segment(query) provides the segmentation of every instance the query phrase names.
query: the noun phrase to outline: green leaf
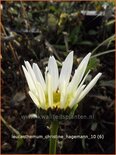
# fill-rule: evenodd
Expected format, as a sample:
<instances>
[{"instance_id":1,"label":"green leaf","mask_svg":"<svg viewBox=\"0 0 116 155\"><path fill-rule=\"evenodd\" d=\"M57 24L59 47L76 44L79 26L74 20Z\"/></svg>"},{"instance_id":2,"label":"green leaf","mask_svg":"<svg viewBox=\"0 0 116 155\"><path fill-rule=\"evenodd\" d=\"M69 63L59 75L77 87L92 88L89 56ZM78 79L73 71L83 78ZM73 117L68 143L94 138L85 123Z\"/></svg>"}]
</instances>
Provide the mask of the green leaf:
<instances>
[{"instance_id":1,"label":"green leaf","mask_svg":"<svg viewBox=\"0 0 116 155\"><path fill-rule=\"evenodd\" d=\"M18 14L17 10L12 7L8 10L11 14L17 15Z\"/></svg>"},{"instance_id":2,"label":"green leaf","mask_svg":"<svg viewBox=\"0 0 116 155\"><path fill-rule=\"evenodd\" d=\"M91 130L94 131L97 129L98 124L99 123L95 122L91 125Z\"/></svg>"},{"instance_id":3,"label":"green leaf","mask_svg":"<svg viewBox=\"0 0 116 155\"><path fill-rule=\"evenodd\" d=\"M80 37L80 26L74 28L73 29L70 34L69 37L69 42L71 42L71 44L77 44L78 40Z\"/></svg>"},{"instance_id":4,"label":"green leaf","mask_svg":"<svg viewBox=\"0 0 116 155\"><path fill-rule=\"evenodd\" d=\"M78 44L83 45L93 46L94 45L93 42L89 41L83 41Z\"/></svg>"},{"instance_id":5,"label":"green leaf","mask_svg":"<svg viewBox=\"0 0 116 155\"><path fill-rule=\"evenodd\" d=\"M23 144L24 142L25 141L21 138L17 139L16 149L20 148Z\"/></svg>"},{"instance_id":6,"label":"green leaf","mask_svg":"<svg viewBox=\"0 0 116 155\"><path fill-rule=\"evenodd\" d=\"M110 43L115 40L115 34L114 34L108 38L101 43L95 48L93 49L91 53L93 54L94 53L102 46L107 44L107 46L110 41Z\"/></svg>"},{"instance_id":7,"label":"green leaf","mask_svg":"<svg viewBox=\"0 0 116 155\"><path fill-rule=\"evenodd\" d=\"M94 57L95 58L90 58L90 60L88 64L87 69L86 71L91 70L95 70L100 64L100 60L99 59Z\"/></svg>"},{"instance_id":8,"label":"green leaf","mask_svg":"<svg viewBox=\"0 0 116 155\"><path fill-rule=\"evenodd\" d=\"M55 7L51 5L49 6L49 10L54 12L57 11Z\"/></svg>"},{"instance_id":9,"label":"green leaf","mask_svg":"<svg viewBox=\"0 0 116 155\"><path fill-rule=\"evenodd\" d=\"M90 30L88 33L88 35L96 35L98 33L94 30Z\"/></svg>"},{"instance_id":10,"label":"green leaf","mask_svg":"<svg viewBox=\"0 0 116 155\"><path fill-rule=\"evenodd\" d=\"M86 149L86 142L84 137L82 140L82 145L83 149Z\"/></svg>"},{"instance_id":11,"label":"green leaf","mask_svg":"<svg viewBox=\"0 0 116 155\"><path fill-rule=\"evenodd\" d=\"M115 84L114 80L111 80L107 81L101 81L100 84L102 86L110 87L115 88Z\"/></svg>"},{"instance_id":12,"label":"green leaf","mask_svg":"<svg viewBox=\"0 0 116 155\"><path fill-rule=\"evenodd\" d=\"M115 23L115 20L111 20L105 24L107 25L105 26L108 26Z\"/></svg>"},{"instance_id":13,"label":"green leaf","mask_svg":"<svg viewBox=\"0 0 116 155\"><path fill-rule=\"evenodd\" d=\"M48 16L48 26L51 27L56 27L57 23L57 21L56 17L52 14L49 13Z\"/></svg>"}]
</instances>

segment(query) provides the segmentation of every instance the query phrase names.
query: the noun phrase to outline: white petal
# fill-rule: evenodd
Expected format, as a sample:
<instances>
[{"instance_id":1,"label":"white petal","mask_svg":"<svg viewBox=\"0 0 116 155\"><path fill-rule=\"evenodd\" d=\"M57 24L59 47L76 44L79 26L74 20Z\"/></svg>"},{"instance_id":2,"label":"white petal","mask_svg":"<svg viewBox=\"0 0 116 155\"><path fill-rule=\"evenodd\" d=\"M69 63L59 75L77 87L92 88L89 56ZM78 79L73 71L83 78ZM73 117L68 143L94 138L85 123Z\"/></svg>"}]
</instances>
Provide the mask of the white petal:
<instances>
[{"instance_id":1,"label":"white petal","mask_svg":"<svg viewBox=\"0 0 116 155\"><path fill-rule=\"evenodd\" d=\"M36 80L37 80L35 76L35 74L29 62L28 61L24 61L26 67L29 73L30 74L34 84L35 84Z\"/></svg>"},{"instance_id":2,"label":"white petal","mask_svg":"<svg viewBox=\"0 0 116 155\"><path fill-rule=\"evenodd\" d=\"M34 92L29 91L29 94L33 101L36 105L39 109L40 108L40 104L38 98L32 93Z\"/></svg>"},{"instance_id":3,"label":"white petal","mask_svg":"<svg viewBox=\"0 0 116 155\"><path fill-rule=\"evenodd\" d=\"M55 58L53 56L49 58L48 65L48 70L51 76L52 76L53 82L53 90L56 91L58 86L58 68Z\"/></svg>"},{"instance_id":4,"label":"white petal","mask_svg":"<svg viewBox=\"0 0 116 155\"><path fill-rule=\"evenodd\" d=\"M82 86L85 81L87 77L90 72L90 70L89 70L84 77L82 81L77 89L78 89Z\"/></svg>"},{"instance_id":5,"label":"white petal","mask_svg":"<svg viewBox=\"0 0 116 155\"><path fill-rule=\"evenodd\" d=\"M60 88L64 80L66 82L66 86L68 84L71 74L73 62L73 52L74 51L70 52L63 63L62 69L61 70L59 83L60 87L59 85Z\"/></svg>"},{"instance_id":6,"label":"white petal","mask_svg":"<svg viewBox=\"0 0 116 155\"><path fill-rule=\"evenodd\" d=\"M85 85L83 85L80 89L79 88L77 92L76 90L75 96L71 102L69 104L70 109L71 108L77 103L79 103L77 101L80 94L83 90L85 87Z\"/></svg>"},{"instance_id":7,"label":"white petal","mask_svg":"<svg viewBox=\"0 0 116 155\"><path fill-rule=\"evenodd\" d=\"M50 74L48 72L47 77L47 89L48 97L48 101L49 107L51 107L52 109L53 105L53 91L52 78Z\"/></svg>"},{"instance_id":8,"label":"white petal","mask_svg":"<svg viewBox=\"0 0 116 155\"><path fill-rule=\"evenodd\" d=\"M93 87L95 85L102 74L103 73L98 73L94 78L87 86L82 92L79 97L78 100L79 103L86 95Z\"/></svg>"},{"instance_id":9,"label":"white petal","mask_svg":"<svg viewBox=\"0 0 116 155\"><path fill-rule=\"evenodd\" d=\"M23 70L28 84L30 90L34 93L36 91L34 83L31 76L30 75L24 66L22 65Z\"/></svg>"},{"instance_id":10,"label":"white petal","mask_svg":"<svg viewBox=\"0 0 116 155\"><path fill-rule=\"evenodd\" d=\"M60 103L60 107L62 110L65 106L65 105L67 98L67 86L65 81L64 80L61 86L61 88L60 95L61 93Z\"/></svg>"},{"instance_id":11,"label":"white petal","mask_svg":"<svg viewBox=\"0 0 116 155\"><path fill-rule=\"evenodd\" d=\"M46 88L45 81L41 72L41 71L36 63L33 63L33 70L35 74L38 81L39 81L45 91L45 89Z\"/></svg>"},{"instance_id":12,"label":"white petal","mask_svg":"<svg viewBox=\"0 0 116 155\"><path fill-rule=\"evenodd\" d=\"M86 57L82 60L79 66L75 71L75 73L70 83L69 84L68 89L71 93L71 91L75 91L76 90L84 75L87 65L91 55L91 53L88 53Z\"/></svg>"},{"instance_id":13,"label":"white petal","mask_svg":"<svg viewBox=\"0 0 116 155\"><path fill-rule=\"evenodd\" d=\"M46 107L45 103L46 103L44 91L40 83L37 81L36 86L37 91L38 95L37 93L38 97L41 107L45 109Z\"/></svg>"}]
</instances>

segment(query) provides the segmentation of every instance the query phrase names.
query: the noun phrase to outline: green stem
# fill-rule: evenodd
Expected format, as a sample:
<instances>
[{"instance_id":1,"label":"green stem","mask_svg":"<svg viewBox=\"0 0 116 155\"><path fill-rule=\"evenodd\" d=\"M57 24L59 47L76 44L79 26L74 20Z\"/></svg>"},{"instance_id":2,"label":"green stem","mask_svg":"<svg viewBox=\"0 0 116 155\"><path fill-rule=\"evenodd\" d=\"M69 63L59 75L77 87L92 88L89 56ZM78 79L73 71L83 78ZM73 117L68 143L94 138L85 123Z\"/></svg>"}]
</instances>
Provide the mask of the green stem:
<instances>
[{"instance_id":1,"label":"green stem","mask_svg":"<svg viewBox=\"0 0 116 155\"><path fill-rule=\"evenodd\" d=\"M100 47L105 44L109 41L111 41L115 39L115 35L113 35L111 36L98 45L91 53L93 53L91 54L95 53L96 50Z\"/></svg>"},{"instance_id":2,"label":"green stem","mask_svg":"<svg viewBox=\"0 0 116 155\"><path fill-rule=\"evenodd\" d=\"M56 154L56 150L57 138L58 127L59 125L58 121L54 121L51 123L50 130L50 141L49 150L49 154Z\"/></svg>"},{"instance_id":3,"label":"green stem","mask_svg":"<svg viewBox=\"0 0 116 155\"><path fill-rule=\"evenodd\" d=\"M111 49L113 50L109 50L107 51L101 52L90 57L92 58L97 57L102 55L112 53L110 52L115 52L115 49Z\"/></svg>"}]
</instances>

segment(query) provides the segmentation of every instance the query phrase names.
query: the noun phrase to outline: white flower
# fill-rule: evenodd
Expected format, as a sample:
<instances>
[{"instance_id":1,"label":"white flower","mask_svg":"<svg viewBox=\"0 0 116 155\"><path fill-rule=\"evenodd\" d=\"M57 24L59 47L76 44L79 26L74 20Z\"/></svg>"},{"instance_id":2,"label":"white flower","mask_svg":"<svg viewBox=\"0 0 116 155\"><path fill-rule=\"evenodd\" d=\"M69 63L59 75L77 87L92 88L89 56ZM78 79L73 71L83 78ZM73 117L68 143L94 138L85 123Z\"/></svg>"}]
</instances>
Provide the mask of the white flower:
<instances>
[{"instance_id":1,"label":"white flower","mask_svg":"<svg viewBox=\"0 0 116 155\"><path fill-rule=\"evenodd\" d=\"M84 59L81 62L79 66L75 71L74 76L70 80L72 70L73 60L73 52L70 52L63 63L61 71L59 76L58 67L56 61L54 57L55 56L50 56L45 72L45 79L43 76L37 64L33 63L32 68L28 61L25 61L25 66L27 67L22 66L25 75L29 88L29 94L33 101L37 106L39 108L45 109L46 110L49 108L54 108L56 107L62 109L66 109L67 107L71 108L80 102L93 87L101 76L101 73L98 73L93 79L87 86L84 84L87 77L90 71L88 71L85 76L85 72L91 55L91 53L88 53Z\"/></svg>"}]
</instances>

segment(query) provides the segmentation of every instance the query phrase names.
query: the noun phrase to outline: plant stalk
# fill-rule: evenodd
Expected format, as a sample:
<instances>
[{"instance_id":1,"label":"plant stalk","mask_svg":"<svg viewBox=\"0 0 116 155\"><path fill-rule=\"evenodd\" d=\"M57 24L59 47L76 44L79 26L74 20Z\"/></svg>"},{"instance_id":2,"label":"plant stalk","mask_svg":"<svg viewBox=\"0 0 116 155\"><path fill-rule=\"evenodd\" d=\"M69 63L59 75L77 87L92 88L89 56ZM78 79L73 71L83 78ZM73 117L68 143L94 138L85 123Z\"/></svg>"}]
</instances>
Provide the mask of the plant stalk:
<instances>
[{"instance_id":1,"label":"plant stalk","mask_svg":"<svg viewBox=\"0 0 116 155\"><path fill-rule=\"evenodd\" d=\"M52 121L50 128L50 139L49 150L49 154L56 154L57 138L57 134L58 132L59 122L57 121Z\"/></svg>"}]
</instances>

